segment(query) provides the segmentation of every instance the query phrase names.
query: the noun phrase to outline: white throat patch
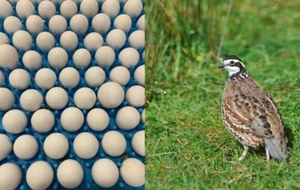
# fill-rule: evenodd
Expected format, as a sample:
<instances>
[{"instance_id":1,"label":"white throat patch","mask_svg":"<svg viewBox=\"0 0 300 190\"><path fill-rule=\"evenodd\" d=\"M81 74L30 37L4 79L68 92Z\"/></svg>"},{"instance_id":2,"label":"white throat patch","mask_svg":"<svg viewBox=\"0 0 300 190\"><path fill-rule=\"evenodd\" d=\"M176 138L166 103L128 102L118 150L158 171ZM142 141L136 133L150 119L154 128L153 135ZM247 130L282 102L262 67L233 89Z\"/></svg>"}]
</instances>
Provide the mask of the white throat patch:
<instances>
[{"instance_id":1,"label":"white throat patch","mask_svg":"<svg viewBox=\"0 0 300 190\"><path fill-rule=\"evenodd\" d=\"M240 72L240 68L236 66L231 66L227 65L223 68L226 69L228 71L229 75L227 76L231 76L239 72Z\"/></svg>"}]
</instances>

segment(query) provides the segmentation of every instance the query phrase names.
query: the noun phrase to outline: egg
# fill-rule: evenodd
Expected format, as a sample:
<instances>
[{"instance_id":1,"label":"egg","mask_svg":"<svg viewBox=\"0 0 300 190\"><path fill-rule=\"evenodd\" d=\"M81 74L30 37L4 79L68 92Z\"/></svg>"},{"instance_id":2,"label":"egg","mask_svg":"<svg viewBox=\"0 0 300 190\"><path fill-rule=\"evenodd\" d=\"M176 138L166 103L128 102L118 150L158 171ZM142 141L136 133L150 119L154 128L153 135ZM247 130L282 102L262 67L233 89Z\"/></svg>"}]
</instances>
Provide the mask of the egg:
<instances>
[{"instance_id":1,"label":"egg","mask_svg":"<svg viewBox=\"0 0 300 190\"><path fill-rule=\"evenodd\" d=\"M68 131L69 132L74 132L80 129L82 126L84 122L84 116L82 112L78 108L74 107L70 107L66 109L62 112L60 119L61 123L61 124L64 130Z\"/></svg>"},{"instance_id":2,"label":"egg","mask_svg":"<svg viewBox=\"0 0 300 190\"><path fill-rule=\"evenodd\" d=\"M12 143L9 139L7 135L3 134L0 134L0 145L1 143L0 152L0 161L1 161L7 157L10 153L12 150Z\"/></svg>"},{"instance_id":3,"label":"egg","mask_svg":"<svg viewBox=\"0 0 300 190\"><path fill-rule=\"evenodd\" d=\"M141 121L144 125L145 123L145 115L146 117L145 113L145 109L143 109L141 116Z\"/></svg>"},{"instance_id":4,"label":"egg","mask_svg":"<svg viewBox=\"0 0 300 190\"><path fill-rule=\"evenodd\" d=\"M84 172L82 167L79 163L78 161L71 159L66 159L68 160L64 160L59 166L57 170L57 178L59 182L64 188L71 189L75 189L80 185L83 180L84 176Z\"/></svg>"},{"instance_id":5,"label":"egg","mask_svg":"<svg viewBox=\"0 0 300 190\"><path fill-rule=\"evenodd\" d=\"M30 76L26 70L22 69L15 69L10 73L9 78L9 82L13 87L17 89L22 90L26 89L29 85L30 80Z\"/></svg>"},{"instance_id":6,"label":"egg","mask_svg":"<svg viewBox=\"0 0 300 190\"><path fill-rule=\"evenodd\" d=\"M143 130L141 131L139 131L135 133L131 141L132 146L134 151L141 156L145 156L145 131Z\"/></svg>"},{"instance_id":7,"label":"egg","mask_svg":"<svg viewBox=\"0 0 300 190\"><path fill-rule=\"evenodd\" d=\"M54 47L55 45L55 40L52 34L48 32L43 32L39 33L36 39L36 43L39 49L43 51L48 51Z\"/></svg>"},{"instance_id":8,"label":"egg","mask_svg":"<svg viewBox=\"0 0 300 190\"><path fill-rule=\"evenodd\" d=\"M2 124L5 131L12 134L18 134L22 132L23 132L27 125L27 118L25 114L20 110L14 109L11 110L5 113L2 119Z\"/></svg>"},{"instance_id":9,"label":"egg","mask_svg":"<svg viewBox=\"0 0 300 190\"><path fill-rule=\"evenodd\" d=\"M1 44L0 47L0 66L7 69L15 69L19 60L19 55L16 49L12 46L8 44Z\"/></svg>"},{"instance_id":10,"label":"egg","mask_svg":"<svg viewBox=\"0 0 300 190\"><path fill-rule=\"evenodd\" d=\"M55 84L57 78L54 71L50 69L46 68L39 69L35 76L35 82L37 85L39 87L43 89L48 89L52 88Z\"/></svg>"},{"instance_id":11,"label":"egg","mask_svg":"<svg viewBox=\"0 0 300 190\"><path fill-rule=\"evenodd\" d=\"M114 21L114 26L118 29L120 29L126 32L128 32L131 28L132 24L132 20L131 19L128 15L124 14L121 14L117 16Z\"/></svg>"},{"instance_id":12,"label":"egg","mask_svg":"<svg viewBox=\"0 0 300 190\"><path fill-rule=\"evenodd\" d=\"M31 48L33 41L32 37L31 36L28 32L23 30L18 30L20 31L16 31L13 35L12 38L12 42L14 46L15 47L20 50L26 51L31 49ZM27 0L23 0L21 1L25 1Z\"/></svg>"},{"instance_id":13,"label":"egg","mask_svg":"<svg viewBox=\"0 0 300 190\"><path fill-rule=\"evenodd\" d=\"M13 10L12 5L7 1L0 1L0 8L1 6L0 17L1 17L5 18L11 15Z\"/></svg>"},{"instance_id":14,"label":"egg","mask_svg":"<svg viewBox=\"0 0 300 190\"><path fill-rule=\"evenodd\" d=\"M59 75L59 80L64 87L67 88L73 88L77 86L80 80L80 76L78 71L72 67L67 67L62 70Z\"/></svg>"},{"instance_id":15,"label":"egg","mask_svg":"<svg viewBox=\"0 0 300 190\"><path fill-rule=\"evenodd\" d=\"M33 89L28 89L21 94L20 99L20 103L21 107L27 111L33 112L39 109L41 106L43 102L43 97L41 93L37 90Z\"/></svg>"},{"instance_id":16,"label":"egg","mask_svg":"<svg viewBox=\"0 0 300 190\"><path fill-rule=\"evenodd\" d=\"M116 119L116 123L117 127L123 130L129 130L133 129L138 126L138 125L140 121L140 115L138 111L134 107L128 106L126 106L122 108L117 112Z\"/></svg>"},{"instance_id":17,"label":"egg","mask_svg":"<svg viewBox=\"0 0 300 190\"><path fill-rule=\"evenodd\" d=\"M95 136L92 134L88 132L83 132L81 133L75 137L73 144L73 148L77 156L78 156L83 159L90 159L94 157L97 153L99 149L99 143Z\"/></svg>"},{"instance_id":18,"label":"egg","mask_svg":"<svg viewBox=\"0 0 300 190\"><path fill-rule=\"evenodd\" d=\"M75 15L71 18L70 23L71 30L78 34L85 34L87 32L89 24L88 21L87 17L82 14L77 14Z\"/></svg>"},{"instance_id":19,"label":"egg","mask_svg":"<svg viewBox=\"0 0 300 190\"><path fill-rule=\"evenodd\" d=\"M129 88L126 93L126 100L128 103L130 105L134 107L141 107L145 105L145 88L139 85L136 85Z\"/></svg>"},{"instance_id":20,"label":"egg","mask_svg":"<svg viewBox=\"0 0 300 190\"><path fill-rule=\"evenodd\" d=\"M97 15L93 17L92 22L92 24L91 22L94 31L100 33L107 33L110 28L111 24L111 20L110 20L109 16L108 16L104 13L101 13L97 14Z\"/></svg>"},{"instance_id":21,"label":"egg","mask_svg":"<svg viewBox=\"0 0 300 190\"><path fill-rule=\"evenodd\" d=\"M114 82L116 82L123 86L125 86L129 81L130 77L130 73L128 69L126 67L122 66L118 66L114 68L113 68L110 73L110 80Z\"/></svg>"},{"instance_id":22,"label":"egg","mask_svg":"<svg viewBox=\"0 0 300 190\"><path fill-rule=\"evenodd\" d=\"M135 49L131 47L129 47L124 49L120 52L118 57L121 63L121 65L125 66L125 67L129 68L136 65L139 61L139 56L140 58L138 51Z\"/></svg>"},{"instance_id":23,"label":"egg","mask_svg":"<svg viewBox=\"0 0 300 190\"><path fill-rule=\"evenodd\" d=\"M0 45L3 44L9 44L9 39L5 33L0 32Z\"/></svg>"},{"instance_id":24,"label":"egg","mask_svg":"<svg viewBox=\"0 0 300 190\"><path fill-rule=\"evenodd\" d=\"M33 129L39 133L46 133L53 129L55 123L55 119L53 113L47 109L40 109L36 111L35 111L32 116L31 119L31 125Z\"/></svg>"},{"instance_id":25,"label":"egg","mask_svg":"<svg viewBox=\"0 0 300 190\"><path fill-rule=\"evenodd\" d=\"M97 132L105 130L108 126L110 121L110 119L106 111L100 108L93 108L87 115L87 123L88 125L92 130Z\"/></svg>"},{"instance_id":26,"label":"egg","mask_svg":"<svg viewBox=\"0 0 300 190\"><path fill-rule=\"evenodd\" d=\"M74 32L70 31L66 31L62 33L60 37L60 43L63 48L68 51L72 51L76 49L78 44L78 38L76 34Z\"/></svg>"},{"instance_id":27,"label":"egg","mask_svg":"<svg viewBox=\"0 0 300 190\"><path fill-rule=\"evenodd\" d=\"M140 15L141 11L142 13L143 8L143 4L141 0L130 0L126 1L126 2L124 6L124 11L127 15L131 16L131 17Z\"/></svg>"},{"instance_id":28,"label":"egg","mask_svg":"<svg viewBox=\"0 0 300 190\"><path fill-rule=\"evenodd\" d=\"M53 16L54 16L56 12L56 8L54 4L50 1L41 1L38 6L38 14L44 19L49 19Z\"/></svg>"},{"instance_id":29,"label":"egg","mask_svg":"<svg viewBox=\"0 0 300 190\"><path fill-rule=\"evenodd\" d=\"M103 137L101 143L102 147L106 154L107 154L114 157L120 156L125 152L126 148L126 140L125 138L120 132L116 131L108 131L110 132L106 132Z\"/></svg>"},{"instance_id":30,"label":"egg","mask_svg":"<svg viewBox=\"0 0 300 190\"><path fill-rule=\"evenodd\" d=\"M111 17L115 17L119 14L120 10L120 4L118 0L110 0L108 1L104 1L102 5L102 12L106 14Z\"/></svg>"},{"instance_id":31,"label":"egg","mask_svg":"<svg viewBox=\"0 0 300 190\"><path fill-rule=\"evenodd\" d=\"M65 2L64 0L60 6L60 14L64 16L66 18L70 18L76 14L78 10L77 6L75 2L71 0L66 0Z\"/></svg>"},{"instance_id":32,"label":"egg","mask_svg":"<svg viewBox=\"0 0 300 190\"><path fill-rule=\"evenodd\" d=\"M89 88L85 87L84 87L77 90L74 95L74 102L77 107L81 109L89 109L93 107L96 102L96 96L93 90Z\"/></svg>"},{"instance_id":33,"label":"egg","mask_svg":"<svg viewBox=\"0 0 300 190\"><path fill-rule=\"evenodd\" d=\"M7 190L12 189L16 189L19 185L21 181L22 177L22 173L21 168L17 165L13 163L5 163L0 166L0 189Z\"/></svg>"},{"instance_id":34,"label":"egg","mask_svg":"<svg viewBox=\"0 0 300 190\"><path fill-rule=\"evenodd\" d=\"M83 0L80 5L80 9L81 13L85 15L87 17L91 17L95 16L98 12L98 2L95 0Z\"/></svg>"},{"instance_id":35,"label":"egg","mask_svg":"<svg viewBox=\"0 0 300 190\"><path fill-rule=\"evenodd\" d=\"M135 158L129 158L125 160L124 160L120 168L120 173L122 178L125 182L127 184L132 187L139 187L145 184L145 165L139 160Z\"/></svg>"},{"instance_id":36,"label":"egg","mask_svg":"<svg viewBox=\"0 0 300 190\"><path fill-rule=\"evenodd\" d=\"M15 103L15 99L14 95L9 89L2 87L0 87L0 95L1 93L0 100L1 104L0 105L0 111L6 111L12 108L14 103Z\"/></svg>"},{"instance_id":37,"label":"egg","mask_svg":"<svg viewBox=\"0 0 300 190\"><path fill-rule=\"evenodd\" d=\"M145 44L145 31L141 30L138 30L134 31L134 32L130 34L129 39L130 46L136 49L143 48L144 48Z\"/></svg>"},{"instance_id":38,"label":"egg","mask_svg":"<svg viewBox=\"0 0 300 190\"><path fill-rule=\"evenodd\" d=\"M20 159L27 160L33 158L36 154L39 148L37 140L31 135L26 134L18 137L14 143L13 148L14 154Z\"/></svg>"},{"instance_id":39,"label":"egg","mask_svg":"<svg viewBox=\"0 0 300 190\"><path fill-rule=\"evenodd\" d=\"M97 160L93 165L91 173L92 173L92 177L94 182L100 186L105 188L109 188L114 186L117 182L119 178L119 172L118 168L114 162L109 159L105 158L104 158Z\"/></svg>"},{"instance_id":40,"label":"egg","mask_svg":"<svg viewBox=\"0 0 300 190\"><path fill-rule=\"evenodd\" d=\"M59 87L53 87L47 92L46 97L46 101L47 105L53 109L58 110L62 109L63 108L67 105L68 101L68 95L66 91L63 88Z\"/></svg>"},{"instance_id":41,"label":"egg","mask_svg":"<svg viewBox=\"0 0 300 190\"><path fill-rule=\"evenodd\" d=\"M119 49L123 47L125 45L126 39L126 35L123 30L118 29L114 29L112 30L108 33L106 37L106 41L107 45L113 48L114 49L119 48Z\"/></svg>"},{"instance_id":42,"label":"egg","mask_svg":"<svg viewBox=\"0 0 300 190\"><path fill-rule=\"evenodd\" d=\"M97 96L100 103L103 107L111 109L114 108L118 107L123 101L124 99L124 91L122 87L118 83L114 82L106 82L99 88Z\"/></svg>"},{"instance_id":43,"label":"egg","mask_svg":"<svg viewBox=\"0 0 300 190\"><path fill-rule=\"evenodd\" d=\"M103 68L109 67L110 66L114 63L115 59L115 53L113 49L111 47L107 46L102 46L97 50L95 54L95 58L97 65Z\"/></svg>"},{"instance_id":44,"label":"egg","mask_svg":"<svg viewBox=\"0 0 300 190\"><path fill-rule=\"evenodd\" d=\"M98 33L94 32L90 33L84 38L84 47L90 51L95 50L96 50L103 45L103 40L102 36Z\"/></svg>"},{"instance_id":45,"label":"egg","mask_svg":"<svg viewBox=\"0 0 300 190\"><path fill-rule=\"evenodd\" d=\"M82 68L84 68L88 67L91 61L91 55L89 51L83 48L76 50L73 55L73 61L74 65L77 69Z\"/></svg>"},{"instance_id":46,"label":"egg","mask_svg":"<svg viewBox=\"0 0 300 190\"><path fill-rule=\"evenodd\" d=\"M51 184L54 178L54 173L53 169L50 164L44 161L35 161L35 162L31 164L26 173L26 181L30 188L33 189L47 189Z\"/></svg>"},{"instance_id":47,"label":"egg","mask_svg":"<svg viewBox=\"0 0 300 190\"><path fill-rule=\"evenodd\" d=\"M2 85L3 82L5 82L5 77L4 74L2 73L2 71L0 71L0 88ZM1 107L1 106L0 106ZM1 108L0 109L1 109Z\"/></svg>"},{"instance_id":48,"label":"egg","mask_svg":"<svg viewBox=\"0 0 300 190\"><path fill-rule=\"evenodd\" d=\"M33 4L32 5L31 1L27 0L19 0L17 3L15 8L18 16L23 19L24 18L30 17L29 16L34 14L35 8Z\"/></svg>"},{"instance_id":49,"label":"egg","mask_svg":"<svg viewBox=\"0 0 300 190\"><path fill-rule=\"evenodd\" d=\"M69 143L67 139L63 134L59 133L53 133L49 135L48 135L45 140L43 146L44 151L47 156L52 159L60 159L64 157L67 153L69 149Z\"/></svg>"},{"instance_id":50,"label":"egg","mask_svg":"<svg viewBox=\"0 0 300 190\"><path fill-rule=\"evenodd\" d=\"M139 30L144 30L145 32L145 15L143 15L138 19L137 24Z\"/></svg>"},{"instance_id":51,"label":"egg","mask_svg":"<svg viewBox=\"0 0 300 190\"><path fill-rule=\"evenodd\" d=\"M136 80L137 84L144 86L145 86L145 65L142 65L140 66L135 70L134 75L134 79Z\"/></svg>"},{"instance_id":52,"label":"egg","mask_svg":"<svg viewBox=\"0 0 300 190\"><path fill-rule=\"evenodd\" d=\"M59 15L54 15L54 17L53 15L49 21L48 26L52 34L57 35L59 35L66 31L67 27L67 25L68 25L66 20L63 16Z\"/></svg>"},{"instance_id":53,"label":"egg","mask_svg":"<svg viewBox=\"0 0 300 190\"><path fill-rule=\"evenodd\" d=\"M24 54L22 58L22 62L25 66L26 67L29 69L36 70L40 69L42 66L42 59L41 55L36 51L34 50L30 50L28 51Z\"/></svg>"},{"instance_id":54,"label":"egg","mask_svg":"<svg viewBox=\"0 0 300 190\"><path fill-rule=\"evenodd\" d=\"M56 68L60 69L64 68L67 64L68 60L68 55L65 49L64 49L60 47L54 47L49 51L47 59L51 67L55 69Z\"/></svg>"},{"instance_id":55,"label":"egg","mask_svg":"<svg viewBox=\"0 0 300 190\"><path fill-rule=\"evenodd\" d=\"M37 34L43 31L44 29L44 22L41 17L40 17L36 15L31 15L27 18L26 23L26 27L29 32L33 34Z\"/></svg>"},{"instance_id":56,"label":"egg","mask_svg":"<svg viewBox=\"0 0 300 190\"><path fill-rule=\"evenodd\" d=\"M18 18L14 16L7 16L9 17L5 18L3 25L4 29L7 33L13 33L21 29L22 28L22 24L19 18Z\"/></svg>"},{"instance_id":57,"label":"egg","mask_svg":"<svg viewBox=\"0 0 300 190\"><path fill-rule=\"evenodd\" d=\"M98 87L104 83L106 76L105 72L104 71L101 67L95 66L93 66L88 69L85 74L85 80L88 86L94 88L94 87Z\"/></svg>"}]
</instances>

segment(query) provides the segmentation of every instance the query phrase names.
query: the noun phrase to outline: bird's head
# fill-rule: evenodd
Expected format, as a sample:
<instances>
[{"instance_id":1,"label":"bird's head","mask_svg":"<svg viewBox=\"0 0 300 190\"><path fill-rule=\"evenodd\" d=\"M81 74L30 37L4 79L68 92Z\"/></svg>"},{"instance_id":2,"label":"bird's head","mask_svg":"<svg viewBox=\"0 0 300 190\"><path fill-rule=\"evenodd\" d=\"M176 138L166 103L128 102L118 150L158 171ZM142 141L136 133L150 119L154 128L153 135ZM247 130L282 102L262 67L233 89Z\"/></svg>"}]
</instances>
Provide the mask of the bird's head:
<instances>
[{"instance_id":1,"label":"bird's head","mask_svg":"<svg viewBox=\"0 0 300 190\"><path fill-rule=\"evenodd\" d=\"M237 74L238 73L246 71L246 68L244 64L241 59L234 55L229 55L224 57L220 65L219 64L219 68L223 68L227 70L229 74L229 78L230 77Z\"/></svg>"}]
</instances>

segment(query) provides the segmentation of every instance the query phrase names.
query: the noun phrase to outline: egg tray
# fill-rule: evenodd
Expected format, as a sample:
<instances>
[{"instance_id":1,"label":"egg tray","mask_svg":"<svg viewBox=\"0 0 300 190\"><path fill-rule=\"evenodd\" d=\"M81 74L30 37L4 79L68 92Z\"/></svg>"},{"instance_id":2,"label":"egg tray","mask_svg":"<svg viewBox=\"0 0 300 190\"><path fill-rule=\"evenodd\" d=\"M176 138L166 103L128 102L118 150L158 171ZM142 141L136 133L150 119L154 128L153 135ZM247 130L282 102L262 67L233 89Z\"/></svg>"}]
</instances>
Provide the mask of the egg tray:
<instances>
[{"instance_id":1,"label":"egg tray","mask_svg":"<svg viewBox=\"0 0 300 190\"><path fill-rule=\"evenodd\" d=\"M60 116L63 110L51 110L44 102L41 106L41 108L49 109L54 115L56 119L55 124L51 131L42 134L34 131L29 122L25 130L21 134L15 135L8 133L3 129L2 122L3 115L7 112L3 111L0 111L0 134L6 134L9 138L11 142L14 142L18 136L25 134L29 134L33 136L38 140L39 148L38 153L31 160L22 160L17 158L12 151L4 160L0 161L0 165L9 162L15 163L21 167L22 173L22 180L17 189L24 190L30 189L26 181L26 171L33 162L41 160L48 162L52 167L55 173L60 163L67 159L75 159L80 163L84 171L84 177L82 183L75 189L130 189L141 190L145 188L145 185L138 187L132 187L126 184L120 175L117 183L112 188L103 188L97 185L93 180L91 174L91 169L94 162L101 158L107 158L112 160L119 168L123 160L129 157L138 159L144 163L146 158L135 153L132 147L131 142L132 137L137 131L144 130L145 126L141 121L135 129L125 131L118 128L116 126L115 116L119 109L127 105L127 101L125 99L121 105L114 109L109 109L102 107L98 100L97 101L93 108L102 108L107 112L110 118L109 126L103 131L97 132L92 131L88 126L86 120L81 128L75 132L66 132L63 128L60 122ZM89 132L96 136L99 142L102 140L103 136L106 132L112 130L116 130L121 133L125 137L127 145L125 153L118 157L111 157L104 152L100 142L99 145L99 152L91 159L82 159L76 155L73 149L73 140L80 132ZM47 157L42 148L46 137L55 131L63 134L69 140L69 150L65 157L58 160L54 160ZM8 81L8 77L11 71L0 67L5 77L5 81L2 83L2 87L6 87L12 91L16 100L13 109L19 109L23 111L29 121L33 113L25 110L21 107L19 102L20 96L25 90L18 90L12 87ZM87 86L84 78L84 74L87 69L79 69L80 81L77 87L66 89L69 96L67 107L73 107L75 106L73 98L74 94L79 88ZM127 89L136 84L136 82L133 76L135 69L146 63L142 57L142 55L144 48L137 49L140 55L139 63L129 69L131 77L127 85L123 87L125 94ZM27 69L20 60L17 67L27 70L31 77L28 89L36 89L45 97L47 90L39 88L34 82L34 78L36 71ZM117 55L123 49L130 46L128 40L121 49L115 48L116 58L113 65L104 69L106 76L105 82L109 81L109 72L115 67L121 65ZM47 52L44 52L38 49L35 43L36 36L32 34L33 40L32 49L40 53L43 61L42 68L51 68L47 60ZM125 32L127 39L130 34L137 29L136 23L139 17L145 13L144 8L140 15L136 17L132 17L132 28L127 32ZM58 189L62 190L66 189L59 184L56 174L52 183L48 189ZM12 34L7 33L3 28L3 23L4 19L0 17L0 31L6 34L12 42ZM67 51L69 59L67 66L73 68L72 51ZM85 36L78 34L78 45L77 49L83 48L83 37ZM96 62L94 59L95 51L91 51L92 60L89 67L96 66ZM55 37L56 42L55 47L62 47L59 43L59 36L57 34ZM124 13L123 8L123 2L120 2L120 14ZM21 58L25 52L21 50L17 50ZM56 81L55 86L63 88L59 81ZM58 78L60 70L55 68L56 77ZM137 109L141 115L144 108L144 106ZM87 33L93 32L92 26L89 26ZM88 110L81 110L86 118ZM26 30L25 23L22 21L22 30ZM14 6L12 15L17 17ZM93 91L97 94L99 88L94 88ZM106 35L105 33L101 33L101 34L104 40ZM111 25L110 31L116 27ZM35 8L37 8L38 3L35 1ZM102 46L107 45L105 40L104 41ZM45 27L47 25L48 20L45 20ZM50 32L48 28L46 27L44 30ZM143 8L145 5L145 1L143 0ZM88 18L90 24L92 18ZM59 4L56 4L56 8L58 9ZM101 2L99 2L99 6L101 7ZM111 23L113 22L113 18L111 18ZM79 9L77 13L81 13ZM59 14L58 10L55 14ZM69 25L67 30L70 30Z\"/></svg>"}]
</instances>

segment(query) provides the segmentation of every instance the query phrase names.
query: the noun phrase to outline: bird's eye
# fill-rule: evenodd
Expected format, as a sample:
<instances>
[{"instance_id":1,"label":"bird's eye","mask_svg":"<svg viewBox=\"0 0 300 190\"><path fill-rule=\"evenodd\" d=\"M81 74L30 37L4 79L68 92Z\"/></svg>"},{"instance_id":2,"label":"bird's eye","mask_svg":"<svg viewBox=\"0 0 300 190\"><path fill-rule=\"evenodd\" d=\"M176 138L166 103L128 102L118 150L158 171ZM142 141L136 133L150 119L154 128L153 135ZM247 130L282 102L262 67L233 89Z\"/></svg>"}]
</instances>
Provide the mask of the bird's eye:
<instances>
[{"instance_id":1,"label":"bird's eye","mask_svg":"<svg viewBox=\"0 0 300 190\"><path fill-rule=\"evenodd\" d=\"M234 64L234 61L230 61L230 64Z\"/></svg>"}]
</instances>

